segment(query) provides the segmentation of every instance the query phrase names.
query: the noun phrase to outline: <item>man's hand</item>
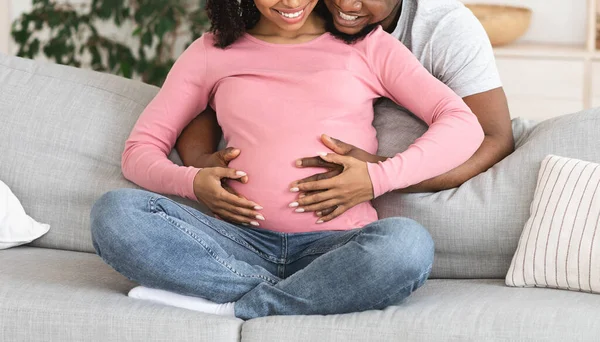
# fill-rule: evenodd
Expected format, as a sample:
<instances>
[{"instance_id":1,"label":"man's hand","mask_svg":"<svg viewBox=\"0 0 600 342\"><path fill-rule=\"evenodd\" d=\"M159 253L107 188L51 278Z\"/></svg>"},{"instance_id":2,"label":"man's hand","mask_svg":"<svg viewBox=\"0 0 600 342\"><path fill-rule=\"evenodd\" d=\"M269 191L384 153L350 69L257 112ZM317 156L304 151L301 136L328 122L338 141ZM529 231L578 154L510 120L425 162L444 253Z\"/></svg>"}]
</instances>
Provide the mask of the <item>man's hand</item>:
<instances>
[{"instance_id":1,"label":"man's hand","mask_svg":"<svg viewBox=\"0 0 600 342\"><path fill-rule=\"evenodd\" d=\"M199 201L203 203L216 215L220 218L229 222L247 225L259 226L258 220L264 220L264 217L257 211L262 209L261 206L238 195L225 190L223 184L226 179L240 180L247 176L244 172L224 167L208 167L200 170L196 175L194 179L194 192Z\"/></svg>"},{"instance_id":2,"label":"man's hand","mask_svg":"<svg viewBox=\"0 0 600 342\"><path fill-rule=\"evenodd\" d=\"M323 144L332 151L340 155L353 157L361 161L375 163L386 160L387 158L371 154L361 149L337 139L328 136L324 134L321 137ZM328 162L320 157L308 157L296 161L296 165L301 168L314 167L326 168L328 171L305 178L294 183L295 184L299 184L329 179L341 174L344 166ZM323 210L317 211L317 216L326 216L331 214L337 207L331 207ZM313 195L319 191L315 192L311 192L300 194L301 197ZM345 211L350 208L346 208Z\"/></svg>"},{"instance_id":3,"label":"man's hand","mask_svg":"<svg viewBox=\"0 0 600 342\"><path fill-rule=\"evenodd\" d=\"M321 140L325 146L337 154L347 156L353 157L361 161L373 163L386 160L387 158L371 154L357 147L339 140L323 134ZM300 182L312 181L326 179L339 175L342 171L342 166L335 164L326 162L321 157L308 157L296 160L296 165L301 168L312 167L319 167L329 169L329 171L327 172L309 177L302 180Z\"/></svg>"},{"instance_id":4,"label":"man's hand","mask_svg":"<svg viewBox=\"0 0 600 342\"><path fill-rule=\"evenodd\" d=\"M230 162L239 156L241 152L238 148L229 147L227 148L216 152L211 154L198 156L196 162L192 165L199 168L205 168L218 167L227 168ZM223 188L235 195L239 196L236 191L231 188L226 182L223 182ZM248 176L244 176L240 178L235 180L245 184L248 182Z\"/></svg>"},{"instance_id":5,"label":"man's hand","mask_svg":"<svg viewBox=\"0 0 600 342\"><path fill-rule=\"evenodd\" d=\"M335 165L342 170L340 174L332 178L321 180L291 183L291 192L307 192L306 196L301 195L297 201L289 205L297 208L296 212L300 213L309 212L316 212L319 217L317 223L321 223L329 221L335 218L356 205L373 199L373 187L367 169L367 163L359 160L353 157L338 155L333 153L329 154L325 153L319 157L329 164ZM325 210L333 209L330 213L324 213Z\"/></svg>"}]
</instances>

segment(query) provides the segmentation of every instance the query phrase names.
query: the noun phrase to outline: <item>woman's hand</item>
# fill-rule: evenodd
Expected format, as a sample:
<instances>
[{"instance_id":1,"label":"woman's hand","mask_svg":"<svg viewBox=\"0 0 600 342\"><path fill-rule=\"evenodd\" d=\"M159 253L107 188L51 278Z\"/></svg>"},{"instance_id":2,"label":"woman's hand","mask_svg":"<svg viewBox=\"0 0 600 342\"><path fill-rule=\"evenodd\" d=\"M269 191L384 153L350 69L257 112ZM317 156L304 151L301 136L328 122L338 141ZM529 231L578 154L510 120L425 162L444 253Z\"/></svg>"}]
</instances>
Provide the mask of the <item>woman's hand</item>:
<instances>
[{"instance_id":1,"label":"woman's hand","mask_svg":"<svg viewBox=\"0 0 600 342\"><path fill-rule=\"evenodd\" d=\"M373 199L373 187L367 169L367 163L352 157L330 153L330 154L323 153L320 157L323 161L341 168L341 173L331 178L321 180L309 181L300 181L291 184L291 192L306 192L306 194L301 194L296 202L291 203L289 207L297 207L296 212L300 213L309 212L316 212L319 217L317 223L321 223L329 221L335 218L356 205ZM327 214L322 211L334 209Z\"/></svg>"},{"instance_id":2,"label":"woman's hand","mask_svg":"<svg viewBox=\"0 0 600 342\"><path fill-rule=\"evenodd\" d=\"M227 179L237 180L242 181L243 177L247 179L247 175L242 171L237 171L233 169L225 167L208 167L200 170L196 175L194 179L194 192L199 201L203 203L216 215L222 219L233 223L247 225L259 226L258 220L264 220L264 217L257 211L263 208L259 205L240 196L227 190L224 184Z\"/></svg>"}]
</instances>

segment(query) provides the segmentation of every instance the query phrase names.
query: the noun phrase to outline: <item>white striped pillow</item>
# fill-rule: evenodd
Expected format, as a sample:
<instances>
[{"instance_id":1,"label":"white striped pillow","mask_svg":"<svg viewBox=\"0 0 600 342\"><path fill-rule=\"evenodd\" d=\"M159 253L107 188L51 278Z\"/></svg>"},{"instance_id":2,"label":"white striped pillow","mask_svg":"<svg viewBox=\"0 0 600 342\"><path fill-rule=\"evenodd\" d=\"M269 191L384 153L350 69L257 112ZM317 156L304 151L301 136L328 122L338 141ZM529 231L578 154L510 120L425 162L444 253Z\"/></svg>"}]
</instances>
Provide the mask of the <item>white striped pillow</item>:
<instances>
[{"instance_id":1,"label":"white striped pillow","mask_svg":"<svg viewBox=\"0 0 600 342\"><path fill-rule=\"evenodd\" d=\"M542 162L534 198L530 208L530 217L525 226L505 281L508 286L531 287L547 287L596 293L600 293L600 164L573 159L549 155Z\"/></svg>"}]
</instances>

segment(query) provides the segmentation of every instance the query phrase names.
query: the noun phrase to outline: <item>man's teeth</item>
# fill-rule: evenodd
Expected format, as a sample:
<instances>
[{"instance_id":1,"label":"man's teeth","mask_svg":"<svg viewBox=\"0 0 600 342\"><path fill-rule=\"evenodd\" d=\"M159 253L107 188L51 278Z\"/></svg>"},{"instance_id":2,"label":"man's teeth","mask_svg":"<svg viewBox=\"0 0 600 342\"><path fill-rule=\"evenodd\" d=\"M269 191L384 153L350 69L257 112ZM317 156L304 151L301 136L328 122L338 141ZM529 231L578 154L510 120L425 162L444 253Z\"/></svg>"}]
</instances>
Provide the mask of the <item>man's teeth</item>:
<instances>
[{"instance_id":1,"label":"man's teeth","mask_svg":"<svg viewBox=\"0 0 600 342\"><path fill-rule=\"evenodd\" d=\"M286 13L278 11L281 15L287 18L296 18L300 16L304 11L305 10L301 10L301 11L294 13Z\"/></svg>"},{"instance_id":2,"label":"man's teeth","mask_svg":"<svg viewBox=\"0 0 600 342\"><path fill-rule=\"evenodd\" d=\"M348 15L340 11L339 14L342 19L352 21L358 19L358 16L356 16Z\"/></svg>"}]
</instances>

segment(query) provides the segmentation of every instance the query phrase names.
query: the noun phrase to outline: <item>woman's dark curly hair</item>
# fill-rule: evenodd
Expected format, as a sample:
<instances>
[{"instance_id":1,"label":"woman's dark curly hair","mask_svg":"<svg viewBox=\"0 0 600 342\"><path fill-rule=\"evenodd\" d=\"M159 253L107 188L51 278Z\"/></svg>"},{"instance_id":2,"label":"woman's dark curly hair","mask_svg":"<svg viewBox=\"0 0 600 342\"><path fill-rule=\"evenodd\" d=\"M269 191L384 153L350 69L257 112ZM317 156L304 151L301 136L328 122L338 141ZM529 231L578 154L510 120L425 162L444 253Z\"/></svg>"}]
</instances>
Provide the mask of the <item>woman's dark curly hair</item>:
<instances>
[{"instance_id":1,"label":"woman's dark curly hair","mask_svg":"<svg viewBox=\"0 0 600 342\"><path fill-rule=\"evenodd\" d=\"M232 44L248 30L253 28L259 21L261 14L255 5L254 0L208 0L206 4L206 10L211 23L210 32L215 33L217 47L224 48ZM319 1L315 9L315 13L319 15L329 14L323 2Z\"/></svg>"}]
</instances>

